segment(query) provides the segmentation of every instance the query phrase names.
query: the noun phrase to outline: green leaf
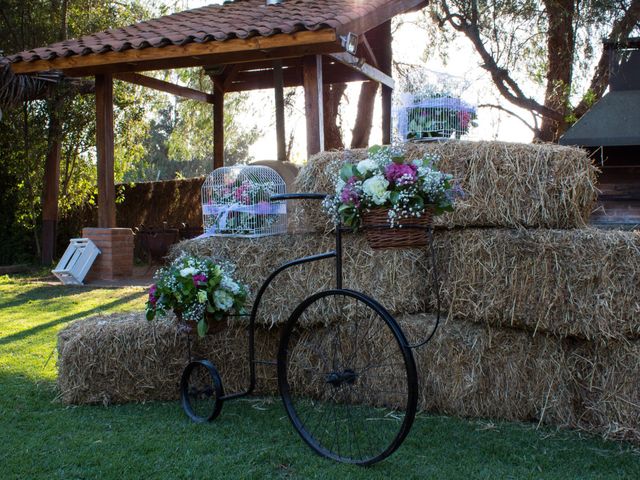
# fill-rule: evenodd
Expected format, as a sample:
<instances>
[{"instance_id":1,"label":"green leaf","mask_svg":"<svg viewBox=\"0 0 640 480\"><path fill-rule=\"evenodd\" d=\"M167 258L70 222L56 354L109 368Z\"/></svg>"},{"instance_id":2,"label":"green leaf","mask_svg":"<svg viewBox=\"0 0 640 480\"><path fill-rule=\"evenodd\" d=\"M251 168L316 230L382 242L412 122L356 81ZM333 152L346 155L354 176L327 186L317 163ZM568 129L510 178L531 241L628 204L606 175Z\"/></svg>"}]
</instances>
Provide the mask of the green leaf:
<instances>
[{"instance_id":1,"label":"green leaf","mask_svg":"<svg viewBox=\"0 0 640 480\"><path fill-rule=\"evenodd\" d=\"M369 148L368 151L369 154L375 154L379 152L381 150L382 146L378 145L374 145Z\"/></svg>"},{"instance_id":2,"label":"green leaf","mask_svg":"<svg viewBox=\"0 0 640 480\"><path fill-rule=\"evenodd\" d=\"M197 330L199 337L204 337L206 334L208 330L208 325L206 321L207 320L203 318L198 321L197 326Z\"/></svg>"},{"instance_id":3,"label":"green leaf","mask_svg":"<svg viewBox=\"0 0 640 480\"><path fill-rule=\"evenodd\" d=\"M400 196L400 192L396 191L392 191L390 195L390 202L395 205L397 203Z\"/></svg>"},{"instance_id":4,"label":"green leaf","mask_svg":"<svg viewBox=\"0 0 640 480\"><path fill-rule=\"evenodd\" d=\"M354 171L355 167L353 164L348 163L344 165L343 166L340 171L340 176L344 181L348 181L351 177L355 175Z\"/></svg>"},{"instance_id":5,"label":"green leaf","mask_svg":"<svg viewBox=\"0 0 640 480\"><path fill-rule=\"evenodd\" d=\"M148 321L152 321L155 317L155 310L151 309L147 309L146 312L146 318Z\"/></svg>"}]
</instances>

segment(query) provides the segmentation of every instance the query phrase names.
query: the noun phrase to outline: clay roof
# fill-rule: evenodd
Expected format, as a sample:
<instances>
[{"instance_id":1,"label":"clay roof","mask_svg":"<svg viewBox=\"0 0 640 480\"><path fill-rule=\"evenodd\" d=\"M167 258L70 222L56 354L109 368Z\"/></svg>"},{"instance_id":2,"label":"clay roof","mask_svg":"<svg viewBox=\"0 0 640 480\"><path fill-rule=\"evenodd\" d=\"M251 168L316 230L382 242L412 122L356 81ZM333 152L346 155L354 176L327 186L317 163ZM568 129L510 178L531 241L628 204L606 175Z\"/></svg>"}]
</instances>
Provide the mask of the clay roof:
<instances>
[{"instance_id":1,"label":"clay roof","mask_svg":"<svg viewBox=\"0 0 640 480\"><path fill-rule=\"evenodd\" d=\"M12 63L54 59L60 57L79 56L111 52L121 52L132 49L138 50L147 48L225 40L237 38L243 39L258 36L266 37L281 33L288 34L300 31L313 31L329 27L338 31L346 27L355 26L358 19L390 6L399 9L398 13L425 2L394 0L285 0L282 4L267 6L265 0L237 0L220 5L211 5L135 24L128 27L109 30L18 53L8 57Z\"/></svg>"}]
</instances>

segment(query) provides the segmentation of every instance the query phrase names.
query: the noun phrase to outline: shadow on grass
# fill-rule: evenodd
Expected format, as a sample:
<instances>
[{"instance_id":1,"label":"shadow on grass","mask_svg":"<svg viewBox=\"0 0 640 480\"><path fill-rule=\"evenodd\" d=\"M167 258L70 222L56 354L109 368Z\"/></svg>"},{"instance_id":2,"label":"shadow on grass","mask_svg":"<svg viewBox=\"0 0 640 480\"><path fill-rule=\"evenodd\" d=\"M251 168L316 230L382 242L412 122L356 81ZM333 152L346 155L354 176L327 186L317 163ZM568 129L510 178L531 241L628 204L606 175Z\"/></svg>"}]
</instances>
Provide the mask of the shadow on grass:
<instances>
[{"instance_id":1,"label":"shadow on grass","mask_svg":"<svg viewBox=\"0 0 640 480\"><path fill-rule=\"evenodd\" d=\"M0 338L0 346L13 342L22 340L29 336L33 335L57 325L81 318L88 315L99 313L122 304L127 303L132 300L139 297L140 293L136 292L115 300L87 310L62 317L10 335Z\"/></svg>"},{"instance_id":2,"label":"shadow on grass","mask_svg":"<svg viewBox=\"0 0 640 480\"><path fill-rule=\"evenodd\" d=\"M54 294L59 291L61 296L63 293L70 294L76 294L90 291L85 288L79 287L70 287L62 285L52 285L44 284L34 288L30 288L26 291L15 295L10 299L6 301L0 301L0 308L8 308L17 306L25 302L30 301L50 300Z\"/></svg>"}]
</instances>

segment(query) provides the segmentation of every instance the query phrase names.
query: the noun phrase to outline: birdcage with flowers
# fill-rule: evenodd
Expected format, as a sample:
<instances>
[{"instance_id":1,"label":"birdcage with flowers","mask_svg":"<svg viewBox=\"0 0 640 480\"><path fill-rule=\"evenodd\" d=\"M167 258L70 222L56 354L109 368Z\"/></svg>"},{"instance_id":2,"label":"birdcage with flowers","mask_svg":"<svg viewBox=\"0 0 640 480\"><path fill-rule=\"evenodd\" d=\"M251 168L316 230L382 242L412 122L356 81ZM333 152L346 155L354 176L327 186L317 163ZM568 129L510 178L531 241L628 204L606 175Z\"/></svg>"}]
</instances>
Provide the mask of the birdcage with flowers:
<instances>
[{"instance_id":1,"label":"birdcage with flowers","mask_svg":"<svg viewBox=\"0 0 640 480\"><path fill-rule=\"evenodd\" d=\"M459 138L468 136L471 128L477 125L477 116L476 107L459 98L444 94L429 93L425 94L416 93L401 95L397 109L397 122L398 132L402 140L427 140Z\"/></svg>"},{"instance_id":2,"label":"birdcage with flowers","mask_svg":"<svg viewBox=\"0 0 640 480\"><path fill-rule=\"evenodd\" d=\"M286 193L286 185L281 176L272 168L261 166L236 166L219 168L208 175L202 187L202 200L203 226L205 235L243 237L256 237L286 233L287 229L287 217L286 202L280 201L270 202L271 195Z\"/></svg>"}]
</instances>

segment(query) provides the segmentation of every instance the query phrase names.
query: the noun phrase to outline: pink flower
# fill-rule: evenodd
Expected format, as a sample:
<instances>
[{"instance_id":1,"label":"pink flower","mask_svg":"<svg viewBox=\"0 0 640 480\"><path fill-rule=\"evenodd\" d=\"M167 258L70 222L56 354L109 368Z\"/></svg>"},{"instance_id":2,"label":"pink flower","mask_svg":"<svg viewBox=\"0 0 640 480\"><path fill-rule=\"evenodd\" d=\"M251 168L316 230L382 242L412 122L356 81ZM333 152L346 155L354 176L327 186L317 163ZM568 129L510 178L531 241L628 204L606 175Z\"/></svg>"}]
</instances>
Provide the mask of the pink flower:
<instances>
[{"instance_id":1,"label":"pink flower","mask_svg":"<svg viewBox=\"0 0 640 480\"><path fill-rule=\"evenodd\" d=\"M157 290L157 286L156 284L152 284L149 290L149 301L154 307L157 301L156 295L155 295Z\"/></svg>"},{"instance_id":2,"label":"pink flower","mask_svg":"<svg viewBox=\"0 0 640 480\"><path fill-rule=\"evenodd\" d=\"M194 285L197 286L204 284L207 282L207 278L206 275L202 274L193 275L193 278Z\"/></svg>"},{"instance_id":3,"label":"pink flower","mask_svg":"<svg viewBox=\"0 0 640 480\"><path fill-rule=\"evenodd\" d=\"M415 182L416 178L417 167L412 164L402 164L390 163L385 169L385 177L391 182L396 182L402 178L401 184L411 183Z\"/></svg>"},{"instance_id":4,"label":"pink flower","mask_svg":"<svg viewBox=\"0 0 640 480\"><path fill-rule=\"evenodd\" d=\"M234 198L239 201L242 200L242 199L245 194L246 187L243 184L234 191Z\"/></svg>"},{"instance_id":5,"label":"pink flower","mask_svg":"<svg viewBox=\"0 0 640 480\"><path fill-rule=\"evenodd\" d=\"M458 114L458 118L461 125L461 130L466 130L468 126L471 119L471 115L469 112L465 111L459 111Z\"/></svg>"}]
</instances>

